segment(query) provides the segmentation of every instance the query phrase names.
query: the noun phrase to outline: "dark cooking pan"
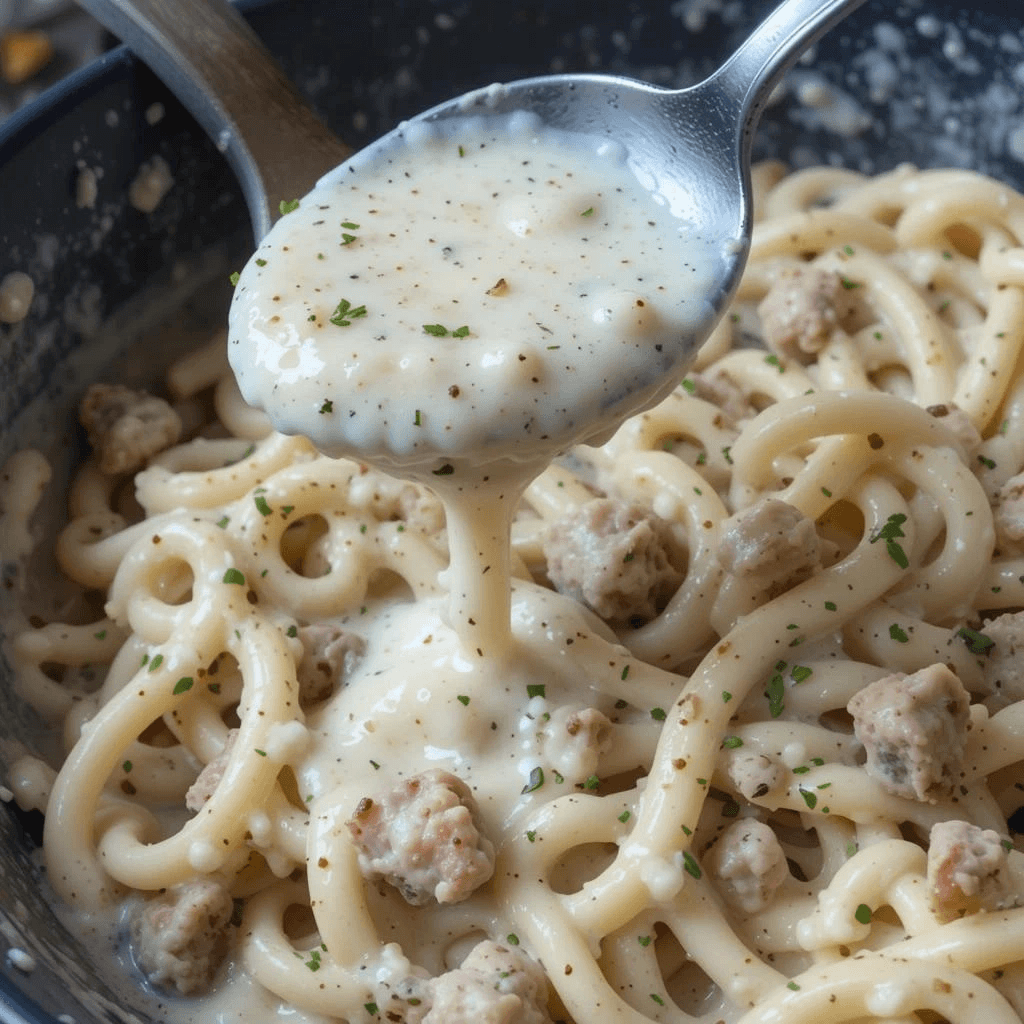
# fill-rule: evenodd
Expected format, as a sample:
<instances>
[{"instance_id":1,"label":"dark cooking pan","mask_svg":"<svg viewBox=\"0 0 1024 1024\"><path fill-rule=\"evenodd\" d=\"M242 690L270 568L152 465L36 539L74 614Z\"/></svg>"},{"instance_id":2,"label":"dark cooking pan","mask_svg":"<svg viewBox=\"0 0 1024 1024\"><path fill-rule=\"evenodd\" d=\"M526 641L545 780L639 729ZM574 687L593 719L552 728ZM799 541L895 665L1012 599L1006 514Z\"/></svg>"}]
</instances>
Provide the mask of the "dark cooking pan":
<instances>
[{"instance_id":1,"label":"dark cooking pan","mask_svg":"<svg viewBox=\"0 0 1024 1024\"><path fill-rule=\"evenodd\" d=\"M37 292L29 317L17 326L0 325L0 460L29 443L61 451L73 462L80 442L72 411L88 380L114 367L119 379L140 380L156 375L173 353L171 335L198 336L222 320L228 295L227 270L239 265L250 243L247 212L223 158L161 84L121 48L51 90L0 129L0 277L17 269L32 277ZM604 69L676 87L696 82L713 68L770 4L743 0L652 0L621 2L586 0L405 0L323 3L310 0L245 5L256 29L332 128L356 148L405 117L470 87L551 71ZM756 151L800 164L828 161L874 172L908 160L926 166L971 166L1024 186L1024 14L1007 2L976 3L968 12L951 3L872 1L819 45L766 115ZM0 953L13 946L27 955L5 956L0 967L0 1020L52 1023L63 1014L80 1023L125 1020L122 1009L148 1021L166 1019L152 993L120 984L113 954L69 936L50 907L34 855L41 822L9 805L0 808ZM46 751L41 729L5 687L0 688L0 762L16 757L22 745ZM173 172L174 185L154 213L141 213L126 200L128 187L143 160L162 155ZM101 169L95 206L77 206L74 190L82 168ZM818 106L823 82L831 87L831 104ZM159 329L170 317L183 327L175 333Z\"/></svg>"}]
</instances>

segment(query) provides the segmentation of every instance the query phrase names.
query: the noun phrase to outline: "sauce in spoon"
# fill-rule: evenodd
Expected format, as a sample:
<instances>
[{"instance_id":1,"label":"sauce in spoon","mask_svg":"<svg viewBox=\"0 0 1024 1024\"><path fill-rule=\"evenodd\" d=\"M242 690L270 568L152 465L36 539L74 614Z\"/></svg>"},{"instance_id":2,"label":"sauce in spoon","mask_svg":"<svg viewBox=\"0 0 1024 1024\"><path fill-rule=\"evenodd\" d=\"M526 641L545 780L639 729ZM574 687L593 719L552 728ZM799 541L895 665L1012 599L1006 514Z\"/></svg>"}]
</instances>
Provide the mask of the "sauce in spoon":
<instances>
[{"instance_id":1,"label":"sauce in spoon","mask_svg":"<svg viewBox=\"0 0 1024 1024\"><path fill-rule=\"evenodd\" d=\"M452 552L452 623L471 649L491 653L508 635L508 530L512 508L526 485L554 455L581 441L602 442L630 414L671 392L725 299L715 288L734 254L723 241L704 237L674 211L669 197L643 186L627 166L624 149L604 138L547 130L533 114L412 124L388 146L354 158L330 174L270 231L240 276L231 310L229 355L245 399L265 409L278 430L306 435L328 455L350 456L431 485L446 503Z\"/></svg>"}]
</instances>

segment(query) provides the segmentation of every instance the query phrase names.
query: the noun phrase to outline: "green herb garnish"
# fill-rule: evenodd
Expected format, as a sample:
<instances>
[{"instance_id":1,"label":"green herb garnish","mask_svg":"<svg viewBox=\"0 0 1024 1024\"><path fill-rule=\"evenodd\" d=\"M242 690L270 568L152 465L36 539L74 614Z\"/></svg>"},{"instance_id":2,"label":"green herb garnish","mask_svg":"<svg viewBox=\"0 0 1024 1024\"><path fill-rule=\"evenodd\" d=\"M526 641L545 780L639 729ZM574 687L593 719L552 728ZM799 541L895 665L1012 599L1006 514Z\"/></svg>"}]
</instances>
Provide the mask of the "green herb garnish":
<instances>
[{"instance_id":1,"label":"green herb garnish","mask_svg":"<svg viewBox=\"0 0 1024 1024\"><path fill-rule=\"evenodd\" d=\"M964 639L971 653L977 655L988 654L995 645L995 641L988 636L976 630L966 627L962 627L957 633L958 636Z\"/></svg>"},{"instance_id":2,"label":"green herb garnish","mask_svg":"<svg viewBox=\"0 0 1024 1024\"><path fill-rule=\"evenodd\" d=\"M333 314L330 319L330 323L337 326L344 327L350 326L353 319L366 317L367 313L365 305L355 307L346 299L341 299L335 309Z\"/></svg>"}]
</instances>

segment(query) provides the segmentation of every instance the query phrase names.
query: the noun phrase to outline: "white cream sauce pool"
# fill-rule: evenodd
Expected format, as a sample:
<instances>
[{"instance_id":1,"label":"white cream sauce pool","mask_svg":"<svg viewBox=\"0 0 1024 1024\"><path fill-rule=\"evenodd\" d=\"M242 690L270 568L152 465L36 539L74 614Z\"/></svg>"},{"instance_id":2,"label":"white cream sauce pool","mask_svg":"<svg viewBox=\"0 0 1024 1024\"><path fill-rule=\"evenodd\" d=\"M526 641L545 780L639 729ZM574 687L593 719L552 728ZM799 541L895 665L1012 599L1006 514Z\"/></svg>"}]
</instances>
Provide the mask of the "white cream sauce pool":
<instances>
[{"instance_id":1,"label":"white cream sauce pool","mask_svg":"<svg viewBox=\"0 0 1024 1024\"><path fill-rule=\"evenodd\" d=\"M408 125L394 144L359 155L331 173L270 231L240 275L230 314L230 359L246 401L264 408L279 431L304 434L328 454L361 456L385 468L437 467L450 458L541 460L579 440L607 435L624 416L669 391L711 327L722 297L715 291L729 260L723 240L702 239L633 175L622 147L602 138L554 133L529 114Z\"/></svg>"}]
</instances>

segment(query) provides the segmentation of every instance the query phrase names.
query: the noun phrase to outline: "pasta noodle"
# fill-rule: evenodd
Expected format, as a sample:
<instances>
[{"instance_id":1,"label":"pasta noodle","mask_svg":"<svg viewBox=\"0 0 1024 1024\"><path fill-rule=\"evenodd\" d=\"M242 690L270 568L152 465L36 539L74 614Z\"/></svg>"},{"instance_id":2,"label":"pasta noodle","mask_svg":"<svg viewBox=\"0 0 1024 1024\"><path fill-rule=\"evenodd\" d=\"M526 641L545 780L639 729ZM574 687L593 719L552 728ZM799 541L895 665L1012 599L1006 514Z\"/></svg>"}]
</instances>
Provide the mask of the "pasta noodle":
<instances>
[{"instance_id":1,"label":"pasta noodle","mask_svg":"<svg viewBox=\"0 0 1024 1024\"><path fill-rule=\"evenodd\" d=\"M1024 1014L1024 863L1018 830L1024 780L1024 616L1024 197L973 172L899 169L874 178L823 167L786 174L761 166L751 261L734 304L677 390L598 447L578 446L527 487L512 526L512 654L472 659L447 621L449 541L465 543L430 492L280 434L242 401L223 356L224 336L171 369L169 392L180 403L208 393L217 416L194 437L168 446L134 476L132 497L92 459L79 471L55 551L62 572L84 592L103 593L101 617L16 625L8 645L20 693L63 738L60 766L26 755L10 771L21 806L44 809L47 873L58 898L85 915L127 905L135 917L203 880L219 885L242 910L190 962L215 1001L230 998L242 974L307 1020L651 1022L1015 1022ZM8 535L23 560L32 550L30 519L50 475L43 456L25 451L7 463L1 499ZM439 844L466 844L454 873L420 891L417 872L449 855L405 816L444 770L442 817L457 806ZM449 999L444 980L466 987L482 939L518 965L492 977L504 1018ZM407 864L373 865L374 813L415 833ZM137 954L151 983L190 992L178 974L162 975ZM524 978L539 963L545 980L536 999Z\"/></svg>"}]
</instances>

